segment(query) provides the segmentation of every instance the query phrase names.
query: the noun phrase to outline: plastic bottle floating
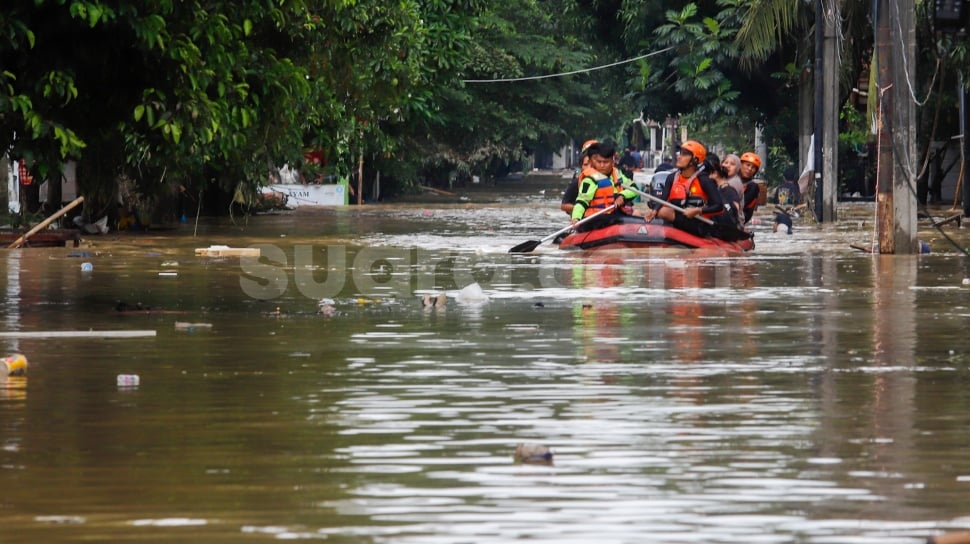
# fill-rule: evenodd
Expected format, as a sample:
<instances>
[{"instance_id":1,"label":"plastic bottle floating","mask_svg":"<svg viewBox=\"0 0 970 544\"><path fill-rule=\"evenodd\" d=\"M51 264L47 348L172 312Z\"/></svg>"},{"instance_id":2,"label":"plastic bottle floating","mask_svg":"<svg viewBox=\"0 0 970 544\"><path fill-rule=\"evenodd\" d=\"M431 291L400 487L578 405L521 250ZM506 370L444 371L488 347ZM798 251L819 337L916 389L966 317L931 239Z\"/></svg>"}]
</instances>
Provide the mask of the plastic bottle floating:
<instances>
[{"instance_id":1,"label":"plastic bottle floating","mask_svg":"<svg viewBox=\"0 0 970 544\"><path fill-rule=\"evenodd\" d=\"M28 363L26 357L21 354L13 354L0 359L0 377L13 376L21 376L26 374Z\"/></svg>"}]
</instances>

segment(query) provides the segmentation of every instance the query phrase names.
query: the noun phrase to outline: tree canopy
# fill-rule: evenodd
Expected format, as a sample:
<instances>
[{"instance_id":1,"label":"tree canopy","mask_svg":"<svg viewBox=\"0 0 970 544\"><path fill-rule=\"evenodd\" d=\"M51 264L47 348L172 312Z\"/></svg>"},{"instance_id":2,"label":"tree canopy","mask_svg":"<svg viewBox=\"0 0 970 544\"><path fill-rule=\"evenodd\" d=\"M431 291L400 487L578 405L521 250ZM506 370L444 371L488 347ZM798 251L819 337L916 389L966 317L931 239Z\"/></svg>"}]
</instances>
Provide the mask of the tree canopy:
<instances>
[{"instance_id":1,"label":"tree canopy","mask_svg":"<svg viewBox=\"0 0 970 544\"><path fill-rule=\"evenodd\" d=\"M51 177L66 159L77 160L82 193L109 194L119 178L130 180L145 194L169 193L179 187L191 190L254 188L266 182L270 171L285 164L302 164L305 150L318 150L336 174L350 174L363 156L369 169L390 172L400 187L426 176L498 170L539 149L554 150L574 140L621 134L622 124L641 115L658 120L675 115L701 123L769 124L791 116L794 95L789 90L812 59L813 14L806 3L787 0L509 0L402 0L391 3L368 0L153 0L13 0L0 15L0 143L11 157L25 160L38 176ZM844 88L856 85L872 43L865 1L844 2L847 67ZM930 29L921 32L921 52L955 74L966 56L966 38L941 37ZM928 28L929 15L921 10L922 28Z\"/></svg>"}]
</instances>

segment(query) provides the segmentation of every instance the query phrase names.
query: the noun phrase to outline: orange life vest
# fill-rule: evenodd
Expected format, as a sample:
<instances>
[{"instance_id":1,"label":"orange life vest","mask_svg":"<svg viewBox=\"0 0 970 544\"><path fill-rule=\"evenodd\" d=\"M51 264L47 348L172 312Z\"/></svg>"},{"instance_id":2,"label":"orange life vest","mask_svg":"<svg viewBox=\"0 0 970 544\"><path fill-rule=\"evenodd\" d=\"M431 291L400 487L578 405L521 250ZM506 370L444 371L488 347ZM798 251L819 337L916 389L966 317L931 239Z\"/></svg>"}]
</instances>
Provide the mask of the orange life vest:
<instances>
[{"instance_id":1,"label":"orange life vest","mask_svg":"<svg viewBox=\"0 0 970 544\"><path fill-rule=\"evenodd\" d=\"M611 176L607 176L598 171L592 169L584 170L583 175L584 179L588 178L597 183L597 189L589 205L585 210L584 217L591 215L613 204L616 196L620 190L617 171L614 167Z\"/></svg>"},{"instance_id":2,"label":"orange life vest","mask_svg":"<svg viewBox=\"0 0 970 544\"><path fill-rule=\"evenodd\" d=\"M672 186L668 200L672 203L677 204L682 207L704 207L708 201L708 196L704 191L697 177L686 178L679 173Z\"/></svg>"},{"instance_id":3,"label":"orange life vest","mask_svg":"<svg viewBox=\"0 0 970 544\"><path fill-rule=\"evenodd\" d=\"M753 210L757 208L759 203L759 199L757 196L760 191L760 187L757 191L750 189L751 185L757 183L753 181L745 181L743 184L744 193L742 196L744 200L744 209ZM747 198L749 197L755 197L753 198Z\"/></svg>"}]
</instances>

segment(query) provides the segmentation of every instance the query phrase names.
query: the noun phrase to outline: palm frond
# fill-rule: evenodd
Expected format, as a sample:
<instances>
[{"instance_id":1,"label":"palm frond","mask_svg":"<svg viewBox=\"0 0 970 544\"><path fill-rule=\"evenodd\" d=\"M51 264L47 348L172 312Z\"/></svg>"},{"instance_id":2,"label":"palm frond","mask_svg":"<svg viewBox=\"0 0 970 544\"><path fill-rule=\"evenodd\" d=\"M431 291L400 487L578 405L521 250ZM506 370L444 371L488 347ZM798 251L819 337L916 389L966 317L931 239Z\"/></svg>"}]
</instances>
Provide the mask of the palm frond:
<instances>
[{"instance_id":1,"label":"palm frond","mask_svg":"<svg viewBox=\"0 0 970 544\"><path fill-rule=\"evenodd\" d=\"M750 69L757 63L764 61L776 50L784 40L784 36L788 35L799 25L799 0L754 0L750 5L741 27L736 37L736 43L742 54L740 59L742 68Z\"/></svg>"}]
</instances>

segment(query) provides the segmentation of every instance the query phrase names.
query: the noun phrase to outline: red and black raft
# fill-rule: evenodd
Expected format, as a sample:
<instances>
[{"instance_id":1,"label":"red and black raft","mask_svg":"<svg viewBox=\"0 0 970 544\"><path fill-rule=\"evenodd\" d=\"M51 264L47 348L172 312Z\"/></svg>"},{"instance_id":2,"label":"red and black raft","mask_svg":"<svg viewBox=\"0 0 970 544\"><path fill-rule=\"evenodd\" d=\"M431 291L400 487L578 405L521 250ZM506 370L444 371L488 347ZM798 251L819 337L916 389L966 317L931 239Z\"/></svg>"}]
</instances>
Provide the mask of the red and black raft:
<instances>
[{"instance_id":1,"label":"red and black raft","mask_svg":"<svg viewBox=\"0 0 970 544\"><path fill-rule=\"evenodd\" d=\"M701 237L657 220L648 223L641 217L618 214L609 214L609 219L592 224L590 228L571 233L561 240L559 244L560 249L572 250L626 249L649 248L708 249L732 253L743 253L754 249L754 240L747 232L742 236L725 236L724 239L711 236ZM729 238L739 238L732 242Z\"/></svg>"}]
</instances>

